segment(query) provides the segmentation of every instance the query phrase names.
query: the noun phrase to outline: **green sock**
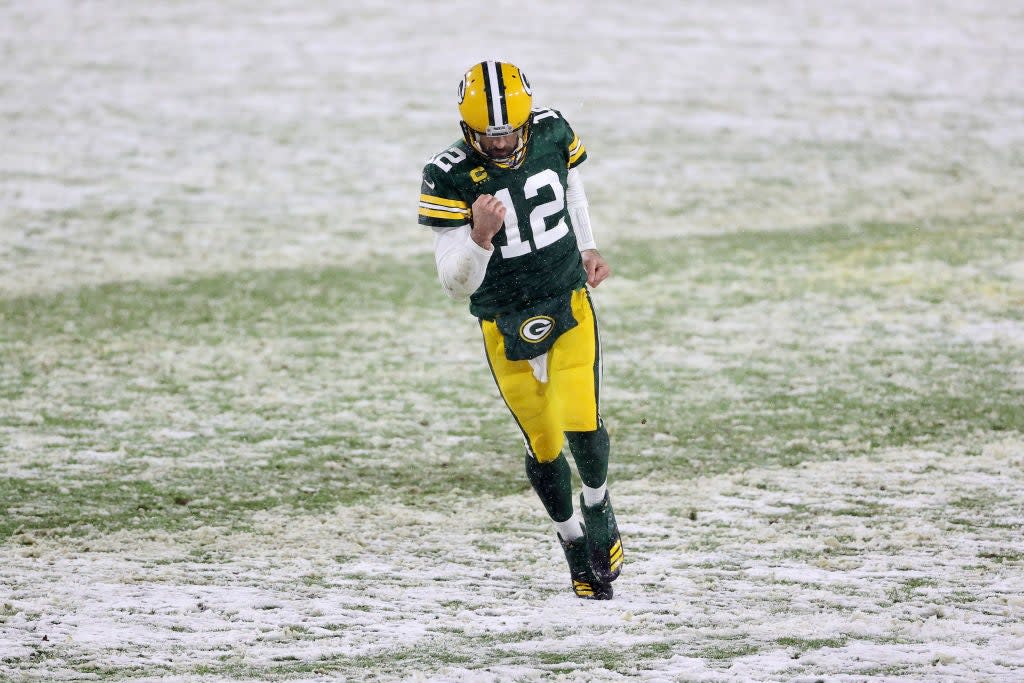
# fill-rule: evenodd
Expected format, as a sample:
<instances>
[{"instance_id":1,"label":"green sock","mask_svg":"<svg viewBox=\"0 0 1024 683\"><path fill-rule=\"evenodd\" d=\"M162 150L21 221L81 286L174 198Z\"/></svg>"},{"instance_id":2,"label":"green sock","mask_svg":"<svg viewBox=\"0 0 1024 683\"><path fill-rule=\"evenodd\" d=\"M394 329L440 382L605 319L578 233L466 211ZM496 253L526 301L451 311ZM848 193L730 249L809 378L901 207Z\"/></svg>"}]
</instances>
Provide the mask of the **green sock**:
<instances>
[{"instance_id":1,"label":"green sock","mask_svg":"<svg viewBox=\"0 0 1024 683\"><path fill-rule=\"evenodd\" d=\"M566 439L576 464L581 480L586 486L596 489L605 484L607 478L610 449L610 440L604 424L600 420L598 429L588 432L566 432Z\"/></svg>"},{"instance_id":2,"label":"green sock","mask_svg":"<svg viewBox=\"0 0 1024 683\"><path fill-rule=\"evenodd\" d=\"M572 516L574 511L571 484L571 470L568 462L564 454L560 454L556 459L547 463L540 463L527 453L526 460L526 470L529 481L540 498L548 514L553 521L560 522L567 520Z\"/></svg>"}]
</instances>

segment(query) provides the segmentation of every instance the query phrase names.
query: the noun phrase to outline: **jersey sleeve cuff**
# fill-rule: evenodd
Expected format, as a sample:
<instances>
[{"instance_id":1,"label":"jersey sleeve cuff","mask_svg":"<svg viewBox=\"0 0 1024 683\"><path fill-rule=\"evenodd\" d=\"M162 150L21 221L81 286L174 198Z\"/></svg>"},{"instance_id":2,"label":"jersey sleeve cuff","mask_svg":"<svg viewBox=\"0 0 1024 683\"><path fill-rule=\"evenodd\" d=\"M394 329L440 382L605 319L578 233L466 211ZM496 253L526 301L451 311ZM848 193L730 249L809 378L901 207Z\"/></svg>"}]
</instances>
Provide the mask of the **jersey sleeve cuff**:
<instances>
[{"instance_id":1,"label":"jersey sleeve cuff","mask_svg":"<svg viewBox=\"0 0 1024 683\"><path fill-rule=\"evenodd\" d=\"M467 237L467 247L478 261L482 261L486 263L489 259L493 252L493 244L490 250L485 248L474 241L470 233Z\"/></svg>"}]
</instances>

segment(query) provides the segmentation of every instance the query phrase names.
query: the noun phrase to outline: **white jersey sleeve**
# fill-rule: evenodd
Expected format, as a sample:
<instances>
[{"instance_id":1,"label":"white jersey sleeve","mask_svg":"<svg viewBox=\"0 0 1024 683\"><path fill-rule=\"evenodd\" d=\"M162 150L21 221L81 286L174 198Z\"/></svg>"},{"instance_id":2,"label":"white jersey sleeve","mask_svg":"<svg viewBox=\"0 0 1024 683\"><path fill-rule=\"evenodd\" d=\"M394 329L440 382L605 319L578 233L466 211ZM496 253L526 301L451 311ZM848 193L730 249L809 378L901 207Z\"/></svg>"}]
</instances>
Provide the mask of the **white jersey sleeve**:
<instances>
[{"instance_id":1,"label":"white jersey sleeve","mask_svg":"<svg viewBox=\"0 0 1024 683\"><path fill-rule=\"evenodd\" d=\"M566 205L576 236L578 248L581 252L588 249L596 249L596 243L590 221L588 207L588 202L578 167L568 170L566 194Z\"/></svg>"},{"instance_id":2,"label":"white jersey sleeve","mask_svg":"<svg viewBox=\"0 0 1024 683\"><path fill-rule=\"evenodd\" d=\"M435 258L439 279L443 289L448 296L454 299L466 299L482 284L493 249L489 250L477 245L470 236L471 225L464 225L456 228L434 228L434 240Z\"/></svg>"}]
</instances>

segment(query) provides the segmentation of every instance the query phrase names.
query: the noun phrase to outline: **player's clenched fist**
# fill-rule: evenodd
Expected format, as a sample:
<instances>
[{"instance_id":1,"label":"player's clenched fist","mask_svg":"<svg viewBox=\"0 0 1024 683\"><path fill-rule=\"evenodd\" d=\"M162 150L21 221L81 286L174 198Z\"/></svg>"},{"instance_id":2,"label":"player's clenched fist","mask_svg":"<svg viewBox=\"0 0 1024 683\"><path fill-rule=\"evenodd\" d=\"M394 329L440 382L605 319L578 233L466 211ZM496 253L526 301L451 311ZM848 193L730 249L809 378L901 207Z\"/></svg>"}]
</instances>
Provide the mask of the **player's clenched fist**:
<instances>
[{"instance_id":1,"label":"player's clenched fist","mask_svg":"<svg viewBox=\"0 0 1024 683\"><path fill-rule=\"evenodd\" d=\"M608 277L611 275L611 269L605 260L596 249L588 249L581 253L582 260L587 276L587 282L592 287L596 287Z\"/></svg>"},{"instance_id":2,"label":"player's clenched fist","mask_svg":"<svg viewBox=\"0 0 1024 683\"><path fill-rule=\"evenodd\" d=\"M494 236L502 227L506 210L504 204L491 194L482 194L472 204L472 239L480 246L489 249L491 248L491 241Z\"/></svg>"}]
</instances>

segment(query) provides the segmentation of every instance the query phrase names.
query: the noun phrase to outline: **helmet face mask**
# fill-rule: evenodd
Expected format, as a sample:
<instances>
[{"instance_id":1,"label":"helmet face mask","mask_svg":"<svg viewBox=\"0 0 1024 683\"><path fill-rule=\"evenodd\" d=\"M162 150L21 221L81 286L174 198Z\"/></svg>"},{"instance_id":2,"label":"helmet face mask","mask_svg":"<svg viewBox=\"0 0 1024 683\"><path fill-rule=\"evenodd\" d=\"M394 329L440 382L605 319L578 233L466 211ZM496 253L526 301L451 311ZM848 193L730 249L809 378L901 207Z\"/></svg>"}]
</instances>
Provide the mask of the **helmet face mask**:
<instances>
[{"instance_id":1,"label":"helmet face mask","mask_svg":"<svg viewBox=\"0 0 1024 683\"><path fill-rule=\"evenodd\" d=\"M495 135L489 135L473 131L462 121L463 135L472 148L487 159L500 167L507 168L517 168L525 158L526 148L529 136L529 123L507 133L502 133ZM515 144L508 149L507 153L501 154L495 151L493 145L488 141L515 136Z\"/></svg>"},{"instance_id":2,"label":"helmet face mask","mask_svg":"<svg viewBox=\"0 0 1024 683\"><path fill-rule=\"evenodd\" d=\"M458 89L461 124L466 142L483 157L503 168L517 168L525 158L528 141L532 104L532 93L525 75L515 66L507 62L487 61L475 65L467 71ZM501 158L486 150L480 139L504 137L518 133L517 145Z\"/></svg>"}]
</instances>

